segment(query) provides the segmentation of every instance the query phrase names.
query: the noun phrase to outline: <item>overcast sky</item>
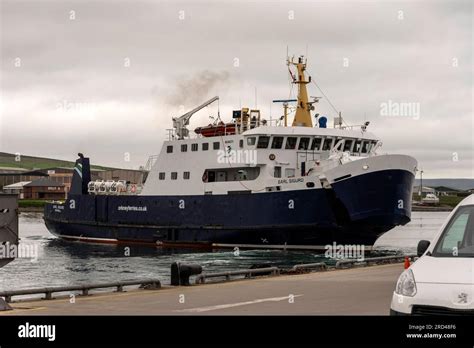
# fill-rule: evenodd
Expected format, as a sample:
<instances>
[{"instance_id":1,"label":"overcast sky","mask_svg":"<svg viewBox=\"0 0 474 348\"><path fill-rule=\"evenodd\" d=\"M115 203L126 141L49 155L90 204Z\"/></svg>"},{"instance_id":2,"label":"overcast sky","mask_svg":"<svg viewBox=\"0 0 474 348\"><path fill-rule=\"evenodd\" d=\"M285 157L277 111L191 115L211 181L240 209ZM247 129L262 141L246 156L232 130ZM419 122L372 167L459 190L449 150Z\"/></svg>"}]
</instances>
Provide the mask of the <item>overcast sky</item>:
<instances>
[{"instance_id":1,"label":"overcast sky","mask_svg":"<svg viewBox=\"0 0 474 348\"><path fill-rule=\"evenodd\" d=\"M77 152L83 152L96 164L132 168L143 165L148 157L159 152L172 118L215 95L220 95L220 117L230 121L232 109L258 104L265 119L282 115L281 106L271 104L272 99L287 98L290 94L285 58L288 45L290 55L308 54L308 71L350 125L370 121L369 130L382 139L384 152L409 154L416 157L426 177L474 177L473 153L474 139L472 92L472 6L470 1L368 2L353 1L321 2L210 2L118 1L1 1L1 56L0 151L75 160ZM216 116L218 108L216 103L195 115L189 129L209 123L209 114ZM331 125L335 113L324 98L317 107L320 114L328 116ZM397 115L396 108L401 102L412 106L407 115ZM314 84L309 84L309 95L322 96ZM388 116L382 109L391 104Z\"/></svg>"}]
</instances>

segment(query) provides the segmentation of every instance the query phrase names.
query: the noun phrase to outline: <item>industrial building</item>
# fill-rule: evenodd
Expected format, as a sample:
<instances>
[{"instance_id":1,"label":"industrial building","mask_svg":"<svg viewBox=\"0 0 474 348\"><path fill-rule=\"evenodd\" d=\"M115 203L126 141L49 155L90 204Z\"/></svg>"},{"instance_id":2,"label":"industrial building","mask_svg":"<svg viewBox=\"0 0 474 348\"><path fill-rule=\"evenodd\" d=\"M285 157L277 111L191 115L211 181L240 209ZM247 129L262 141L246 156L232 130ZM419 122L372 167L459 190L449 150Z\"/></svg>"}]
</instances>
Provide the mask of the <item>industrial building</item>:
<instances>
[{"instance_id":1,"label":"industrial building","mask_svg":"<svg viewBox=\"0 0 474 348\"><path fill-rule=\"evenodd\" d=\"M65 199L66 195L65 189L65 185L57 182L49 178L41 178L33 181L23 186L23 199L46 199L61 200Z\"/></svg>"}]
</instances>

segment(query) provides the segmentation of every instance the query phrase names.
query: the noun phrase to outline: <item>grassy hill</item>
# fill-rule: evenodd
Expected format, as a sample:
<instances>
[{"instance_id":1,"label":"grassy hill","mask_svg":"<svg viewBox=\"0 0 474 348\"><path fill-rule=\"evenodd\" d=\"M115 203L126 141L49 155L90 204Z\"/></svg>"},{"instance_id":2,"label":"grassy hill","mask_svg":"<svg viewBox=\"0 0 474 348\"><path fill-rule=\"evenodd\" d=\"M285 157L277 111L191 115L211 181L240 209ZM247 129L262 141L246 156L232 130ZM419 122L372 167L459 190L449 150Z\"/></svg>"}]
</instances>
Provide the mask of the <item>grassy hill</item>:
<instances>
[{"instance_id":1,"label":"grassy hill","mask_svg":"<svg viewBox=\"0 0 474 348\"><path fill-rule=\"evenodd\" d=\"M435 187L444 186L445 188L449 188L457 190L463 191L474 188L474 179L468 178L457 178L447 179L423 179L423 187ZM416 186L420 185L420 180L418 177L415 181Z\"/></svg>"},{"instance_id":2,"label":"grassy hill","mask_svg":"<svg viewBox=\"0 0 474 348\"><path fill-rule=\"evenodd\" d=\"M16 161L16 155L8 153L0 152L0 167L4 167L24 169L30 170L37 169L45 169L55 167L65 167L70 168L74 167L75 162L39 157L32 156L22 155L20 161ZM115 168L104 167L100 166L91 166L91 168L100 170L115 169Z\"/></svg>"}]
</instances>

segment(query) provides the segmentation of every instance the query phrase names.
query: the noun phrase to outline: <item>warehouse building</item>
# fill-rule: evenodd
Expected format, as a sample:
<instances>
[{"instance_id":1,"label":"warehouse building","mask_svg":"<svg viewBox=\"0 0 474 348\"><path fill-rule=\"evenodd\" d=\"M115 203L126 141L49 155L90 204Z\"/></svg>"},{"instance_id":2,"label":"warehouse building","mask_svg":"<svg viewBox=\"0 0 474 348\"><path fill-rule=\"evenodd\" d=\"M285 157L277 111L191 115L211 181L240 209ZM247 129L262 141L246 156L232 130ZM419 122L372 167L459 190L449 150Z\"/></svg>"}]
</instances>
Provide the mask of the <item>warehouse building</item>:
<instances>
[{"instance_id":1,"label":"warehouse building","mask_svg":"<svg viewBox=\"0 0 474 348\"><path fill-rule=\"evenodd\" d=\"M61 200L65 199L66 195L65 189L65 185L57 182L49 178L44 178L40 179L34 180L33 181L23 186L23 195L24 199L44 199Z\"/></svg>"}]
</instances>

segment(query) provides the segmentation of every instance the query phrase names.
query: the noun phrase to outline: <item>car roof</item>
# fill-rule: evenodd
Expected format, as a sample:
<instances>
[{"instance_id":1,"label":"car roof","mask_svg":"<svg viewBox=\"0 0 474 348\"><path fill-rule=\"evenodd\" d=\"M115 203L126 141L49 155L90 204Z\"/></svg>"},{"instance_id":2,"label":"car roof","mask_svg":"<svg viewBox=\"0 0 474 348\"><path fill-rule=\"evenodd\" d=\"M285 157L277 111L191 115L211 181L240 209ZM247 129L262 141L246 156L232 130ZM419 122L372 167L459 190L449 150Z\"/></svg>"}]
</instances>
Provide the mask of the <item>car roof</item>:
<instances>
[{"instance_id":1,"label":"car roof","mask_svg":"<svg viewBox=\"0 0 474 348\"><path fill-rule=\"evenodd\" d=\"M474 203L474 194L471 194L471 195L467 197L460 202L458 206L473 205Z\"/></svg>"}]
</instances>

